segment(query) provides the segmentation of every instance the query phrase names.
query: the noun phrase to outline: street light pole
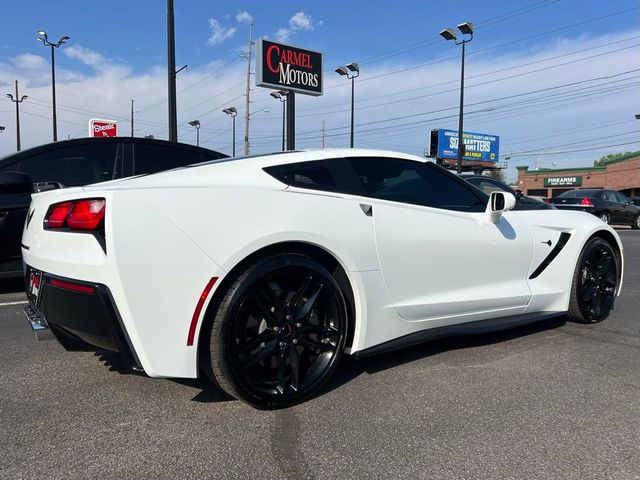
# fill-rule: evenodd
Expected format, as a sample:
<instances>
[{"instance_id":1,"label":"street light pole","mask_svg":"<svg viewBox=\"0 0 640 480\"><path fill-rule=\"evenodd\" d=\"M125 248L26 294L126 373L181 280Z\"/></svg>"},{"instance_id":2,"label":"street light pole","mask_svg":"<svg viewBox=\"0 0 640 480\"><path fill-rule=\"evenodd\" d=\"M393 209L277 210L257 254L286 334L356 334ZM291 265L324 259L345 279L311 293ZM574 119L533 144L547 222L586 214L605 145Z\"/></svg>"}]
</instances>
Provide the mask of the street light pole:
<instances>
[{"instance_id":1,"label":"street light pole","mask_svg":"<svg viewBox=\"0 0 640 480\"><path fill-rule=\"evenodd\" d=\"M231 116L233 121L232 134L232 157L236 157L236 151L235 147L236 143L236 123L235 119L237 115L237 109L234 107L230 107L223 109L223 112Z\"/></svg>"},{"instance_id":2,"label":"street light pole","mask_svg":"<svg viewBox=\"0 0 640 480\"><path fill-rule=\"evenodd\" d=\"M199 130L201 125L199 120L192 120L194 121L190 121L189 124L190 125L196 128L197 144L198 147L199 145Z\"/></svg>"},{"instance_id":3,"label":"street light pole","mask_svg":"<svg viewBox=\"0 0 640 480\"><path fill-rule=\"evenodd\" d=\"M350 63L350 64L336 68L335 71L342 76L347 76L347 78L351 80L351 110L350 133L350 148L354 148L354 94L355 90L354 83L355 78L359 76L360 71L358 63Z\"/></svg>"},{"instance_id":4,"label":"street light pole","mask_svg":"<svg viewBox=\"0 0 640 480\"><path fill-rule=\"evenodd\" d=\"M49 41L46 31L40 30L36 39L39 41L45 46L50 47L51 51L52 98L52 107L53 129L53 141L57 142L57 124L56 101L55 76L55 58L54 49L59 47L71 38L65 35L59 41L54 43Z\"/></svg>"},{"instance_id":5,"label":"street light pole","mask_svg":"<svg viewBox=\"0 0 640 480\"><path fill-rule=\"evenodd\" d=\"M271 92L269 95L276 99L279 99L282 104L282 145L281 147L282 151L285 151L285 116L287 96L288 92L286 91L279 91L275 92Z\"/></svg>"},{"instance_id":6,"label":"street light pole","mask_svg":"<svg viewBox=\"0 0 640 480\"><path fill-rule=\"evenodd\" d=\"M19 104L29 97L25 95L21 97L19 96L18 87L18 79L15 82L15 97L11 94L5 94L9 99L16 104L16 139L17 151L21 151L20 127L19 108Z\"/></svg>"},{"instance_id":7,"label":"street light pole","mask_svg":"<svg viewBox=\"0 0 640 480\"><path fill-rule=\"evenodd\" d=\"M471 36L458 42L455 30L451 28L445 29L440 32L440 35L447 40L454 40L456 45L462 45L461 72L460 100L458 134L457 167L457 173L462 174L462 159L464 154L463 129L463 116L464 94L464 77L465 55L465 49L466 43L470 42L473 38L473 32L474 28L472 23L467 21L458 25L457 28L462 34Z\"/></svg>"}]
</instances>

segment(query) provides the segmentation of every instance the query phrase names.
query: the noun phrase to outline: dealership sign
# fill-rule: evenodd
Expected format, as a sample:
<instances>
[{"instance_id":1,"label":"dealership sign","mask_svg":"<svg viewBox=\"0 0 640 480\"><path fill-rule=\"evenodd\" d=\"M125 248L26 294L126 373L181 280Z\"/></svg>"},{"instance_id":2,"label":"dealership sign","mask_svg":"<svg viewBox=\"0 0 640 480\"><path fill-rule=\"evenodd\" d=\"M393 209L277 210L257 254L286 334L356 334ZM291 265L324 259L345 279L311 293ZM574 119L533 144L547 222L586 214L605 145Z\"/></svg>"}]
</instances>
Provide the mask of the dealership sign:
<instances>
[{"instance_id":1,"label":"dealership sign","mask_svg":"<svg viewBox=\"0 0 640 480\"><path fill-rule=\"evenodd\" d=\"M117 137L117 123L116 121L100 119L91 119L89 122L89 137Z\"/></svg>"},{"instance_id":2,"label":"dealership sign","mask_svg":"<svg viewBox=\"0 0 640 480\"><path fill-rule=\"evenodd\" d=\"M577 186L581 186L583 182L583 176L569 176L567 177L552 177L544 178L543 185L545 187L554 187Z\"/></svg>"},{"instance_id":3,"label":"dealership sign","mask_svg":"<svg viewBox=\"0 0 640 480\"><path fill-rule=\"evenodd\" d=\"M276 89L292 91L304 94L318 96L322 95L322 71L323 65L322 53L279 43L272 42L261 38L257 43L256 66L256 85Z\"/></svg>"},{"instance_id":4,"label":"dealership sign","mask_svg":"<svg viewBox=\"0 0 640 480\"><path fill-rule=\"evenodd\" d=\"M499 156L499 137L494 135L465 132L463 134L464 151L463 160L470 160L496 162ZM433 149L436 157L439 159L457 159L458 155L458 132L454 130L438 129L437 135L432 135L432 141L437 140L437 148Z\"/></svg>"}]
</instances>

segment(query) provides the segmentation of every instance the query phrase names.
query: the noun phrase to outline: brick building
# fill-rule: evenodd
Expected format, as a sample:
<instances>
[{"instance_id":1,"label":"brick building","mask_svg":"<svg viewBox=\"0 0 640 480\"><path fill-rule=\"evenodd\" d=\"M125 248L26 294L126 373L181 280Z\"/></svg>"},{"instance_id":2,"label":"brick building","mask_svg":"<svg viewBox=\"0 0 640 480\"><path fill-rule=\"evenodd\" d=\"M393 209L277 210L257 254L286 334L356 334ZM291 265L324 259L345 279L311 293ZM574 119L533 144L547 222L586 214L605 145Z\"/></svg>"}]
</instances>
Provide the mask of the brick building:
<instances>
[{"instance_id":1,"label":"brick building","mask_svg":"<svg viewBox=\"0 0 640 480\"><path fill-rule=\"evenodd\" d=\"M605 162L601 165L583 168L546 169L529 170L529 166L520 166L516 167L518 171L517 187L527 195L547 197L554 197L564 191L581 188L598 188L616 190L624 193L629 196L640 196L640 152L635 152L626 156Z\"/></svg>"}]
</instances>

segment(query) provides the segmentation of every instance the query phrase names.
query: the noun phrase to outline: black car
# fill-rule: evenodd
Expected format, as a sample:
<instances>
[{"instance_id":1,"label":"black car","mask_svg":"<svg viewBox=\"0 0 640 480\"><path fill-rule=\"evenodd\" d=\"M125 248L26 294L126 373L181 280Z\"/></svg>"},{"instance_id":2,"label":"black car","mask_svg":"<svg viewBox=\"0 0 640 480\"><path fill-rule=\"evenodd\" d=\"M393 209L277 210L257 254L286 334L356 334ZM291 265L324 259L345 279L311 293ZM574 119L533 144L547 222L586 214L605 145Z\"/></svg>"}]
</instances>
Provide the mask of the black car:
<instances>
[{"instance_id":1,"label":"black car","mask_svg":"<svg viewBox=\"0 0 640 480\"><path fill-rule=\"evenodd\" d=\"M22 275L21 238L32 191L41 191L54 188L78 186L142 174L147 174L211 160L228 157L227 155L200 147L161 140L126 137L82 138L47 144L19 152L0 158L0 278Z\"/></svg>"},{"instance_id":2,"label":"black car","mask_svg":"<svg viewBox=\"0 0 640 480\"><path fill-rule=\"evenodd\" d=\"M633 204L630 199L623 194L612 190L596 189L578 189L564 192L551 199L551 203L558 209L576 210L580 210L591 213L599 217L602 221L606 223L631 225L635 229L640 229L640 207Z\"/></svg>"},{"instance_id":3,"label":"black car","mask_svg":"<svg viewBox=\"0 0 640 480\"><path fill-rule=\"evenodd\" d=\"M515 190L506 184L496 179L487 176L479 175L464 175L461 177L487 194L489 194L493 191L502 191L510 193L516 197L516 205L513 210L527 210L550 209L555 208L546 203L524 195L521 190Z\"/></svg>"}]
</instances>

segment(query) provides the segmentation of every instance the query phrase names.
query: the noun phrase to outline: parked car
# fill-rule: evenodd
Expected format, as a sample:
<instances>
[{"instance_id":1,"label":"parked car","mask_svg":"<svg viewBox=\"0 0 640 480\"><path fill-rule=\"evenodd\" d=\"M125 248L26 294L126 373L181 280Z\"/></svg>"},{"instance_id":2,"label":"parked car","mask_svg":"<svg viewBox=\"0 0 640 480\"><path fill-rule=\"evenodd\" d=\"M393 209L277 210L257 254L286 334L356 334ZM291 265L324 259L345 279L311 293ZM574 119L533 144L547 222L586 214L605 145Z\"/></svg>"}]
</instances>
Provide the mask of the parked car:
<instances>
[{"instance_id":1,"label":"parked car","mask_svg":"<svg viewBox=\"0 0 640 480\"><path fill-rule=\"evenodd\" d=\"M80 186L98 182L154 172L226 157L223 153L188 145L160 140L128 137L82 138L47 144L12 154L0 159L0 278L22 276L20 241L32 192L56 188Z\"/></svg>"},{"instance_id":2,"label":"parked car","mask_svg":"<svg viewBox=\"0 0 640 480\"><path fill-rule=\"evenodd\" d=\"M154 377L210 377L229 394L259 408L280 408L307 400L329 379L343 354L362 357L442 336L465 334L512 327L565 313L573 322L594 323L606 319L621 288L623 249L615 230L583 212L536 210L512 212L516 199L508 192L485 193L437 165L409 154L359 149L338 149L284 153L218 161L136 178L35 194L22 240L29 281L26 312L34 329L49 329L67 349L86 344L119 352L124 364Z\"/></svg>"},{"instance_id":3,"label":"parked car","mask_svg":"<svg viewBox=\"0 0 640 480\"><path fill-rule=\"evenodd\" d=\"M591 213L597 216L605 223L630 225L635 229L640 229L640 207L633 204L630 199L623 194L612 190L594 189L578 189L564 192L551 199L551 204L559 209L572 210L579 210Z\"/></svg>"},{"instance_id":4,"label":"parked car","mask_svg":"<svg viewBox=\"0 0 640 480\"><path fill-rule=\"evenodd\" d=\"M487 194L489 194L494 191L499 191L511 193L516 199L516 205L513 210L555 209L552 206L544 202L524 195L521 190L515 190L505 183L490 177L482 175L462 175L462 178Z\"/></svg>"}]
</instances>

